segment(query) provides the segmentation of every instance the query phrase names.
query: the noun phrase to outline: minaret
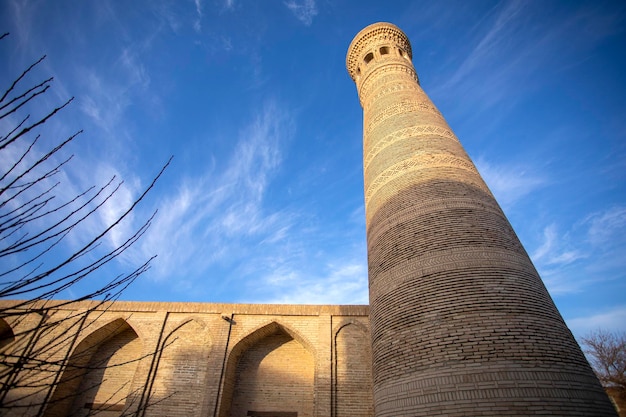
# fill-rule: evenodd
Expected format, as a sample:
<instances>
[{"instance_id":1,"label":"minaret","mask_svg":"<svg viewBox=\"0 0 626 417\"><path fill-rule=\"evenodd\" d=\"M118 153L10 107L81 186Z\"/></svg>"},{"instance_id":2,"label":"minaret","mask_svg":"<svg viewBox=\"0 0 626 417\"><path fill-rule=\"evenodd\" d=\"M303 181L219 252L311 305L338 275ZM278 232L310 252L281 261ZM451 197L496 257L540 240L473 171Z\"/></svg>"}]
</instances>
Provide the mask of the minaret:
<instances>
[{"instance_id":1,"label":"minaret","mask_svg":"<svg viewBox=\"0 0 626 417\"><path fill-rule=\"evenodd\" d=\"M347 56L347 68L356 85L364 114L363 135L364 175L373 361L375 416L519 416L542 415L577 416L611 416L616 414L507 219L454 133L420 86L412 61L411 46L406 35L397 26L387 23L375 23L359 32L350 45Z\"/></svg>"}]
</instances>

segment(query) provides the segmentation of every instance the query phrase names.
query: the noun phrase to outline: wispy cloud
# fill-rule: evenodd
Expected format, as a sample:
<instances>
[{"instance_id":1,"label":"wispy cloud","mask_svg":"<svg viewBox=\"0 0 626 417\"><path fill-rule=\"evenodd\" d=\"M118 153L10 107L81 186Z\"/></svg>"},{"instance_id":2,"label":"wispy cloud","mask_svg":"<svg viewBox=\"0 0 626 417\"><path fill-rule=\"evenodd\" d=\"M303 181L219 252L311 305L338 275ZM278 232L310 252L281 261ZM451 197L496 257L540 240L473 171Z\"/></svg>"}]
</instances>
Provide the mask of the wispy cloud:
<instances>
[{"instance_id":1,"label":"wispy cloud","mask_svg":"<svg viewBox=\"0 0 626 417\"><path fill-rule=\"evenodd\" d=\"M128 86L133 86L137 85L144 89L148 88L150 84L150 78L145 67L140 61L137 52L130 48L124 48L120 54L119 61L122 67L126 70L127 82Z\"/></svg>"},{"instance_id":2,"label":"wispy cloud","mask_svg":"<svg viewBox=\"0 0 626 417\"><path fill-rule=\"evenodd\" d=\"M569 250L563 247L563 244L567 241L563 236L559 236L557 232L557 227L554 223L544 227L544 240L540 247L539 247L532 253L531 258L536 262L547 265L563 265L571 263L587 256L579 250Z\"/></svg>"},{"instance_id":3,"label":"wispy cloud","mask_svg":"<svg viewBox=\"0 0 626 417\"><path fill-rule=\"evenodd\" d=\"M324 265L320 274L311 271L295 270L290 271L280 270L270 275L263 277L263 282L275 295L263 301L268 303L293 304L368 304L368 281L366 264L357 259L345 259L343 264L330 263Z\"/></svg>"},{"instance_id":4,"label":"wispy cloud","mask_svg":"<svg viewBox=\"0 0 626 417\"><path fill-rule=\"evenodd\" d=\"M482 158L478 158L475 163L480 173L499 203L505 207L509 207L519 200L546 184L547 180L538 174L537 170L527 167L513 164L507 165L499 165L489 162Z\"/></svg>"},{"instance_id":5,"label":"wispy cloud","mask_svg":"<svg viewBox=\"0 0 626 417\"><path fill-rule=\"evenodd\" d=\"M104 76L100 71L94 68L83 68L78 71L79 82L84 91L79 100L80 107L91 120L108 134L120 129L119 119L130 102L130 98L127 92L129 87L134 83L144 83L146 78L141 68L134 65L128 51L123 51L119 61L125 69L129 71L125 80L118 79L114 80Z\"/></svg>"},{"instance_id":6,"label":"wispy cloud","mask_svg":"<svg viewBox=\"0 0 626 417\"><path fill-rule=\"evenodd\" d=\"M536 3L515 0L500 3L476 25L474 32L458 46L458 53L453 55L448 66L455 69L439 85L430 90L434 93L455 99L461 95L474 103L473 113L499 106L511 106L536 88L536 81L547 77L537 77L537 72L551 70L557 72L580 64L582 55L623 27L624 16L609 12L601 6L583 4L570 8L566 14L555 20L547 17L545 8Z\"/></svg>"},{"instance_id":7,"label":"wispy cloud","mask_svg":"<svg viewBox=\"0 0 626 417\"><path fill-rule=\"evenodd\" d=\"M544 228L544 240L542 244L532 253L531 258L537 261L542 259L552 252L556 239L556 224L551 224Z\"/></svg>"},{"instance_id":8,"label":"wispy cloud","mask_svg":"<svg viewBox=\"0 0 626 417\"><path fill-rule=\"evenodd\" d=\"M7 3L8 5L9 3L12 14L11 18L14 23L14 33L20 46L20 50L32 50L33 47L38 46L33 44L35 40L32 38L31 33L33 29L33 19L36 13L36 6L33 2L16 0L12 0Z\"/></svg>"},{"instance_id":9,"label":"wispy cloud","mask_svg":"<svg viewBox=\"0 0 626 417\"><path fill-rule=\"evenodd\" d=\"M194 22L193 27L196 32L196 33L200 33L202 28L201 21L202 23L202 18L203 14L202 9L202 0L194 0L196 10L196 14L197 16L195 21Z\"/></svg>"},{"instance_id":10,"label":"wispy cloud","mask_svg":"<svg viewBox=\"0 0 626 417\"><path fill-rule=\"evenodd\" d=\"M135 142L133 120L128 118L128 107L141 104L150 108L158 107L161 100L156 91L152 91L150 74L143 63L141 57L141 51L146 45L130 45L121 49L113 65L105 70L91 66L78 66L76 70L75 87L81 92L77 97L77 104L79 108L87 117L83 122L84 128L89 130L90 136L107 142L107 152L119 160L126 160L128 152ZM91 129L87 122L92 123L97 129ZM102 161L101 157L98 162Z\"/></svg>"},{"instance_id":11,"label":"wispy cloud","mask_svg":"<svg viewBox=\"0 0 626 417\"><path fill-rule=\"evenodd\" d=\"M492 60L494 55L499 55L500 50L508 41L511 32L516 27L512 23L521 12L524 6L523 1L512 1L507 3L497 13L492 25L488 27L476 44L469 53L458 68L442 88L452 88L465 80L469 73L474 71L479 67Z\"/></svg>"},{"instance_id":12,"label":"wispy cloud","mask_svg":"<svg viewBox=\"0 0 626 417\"><path fill-rule=\"evenodd\" d=\"M285 6L295 15L295 17L307 26L311 26L313 19L318 13L316 5L315 0L302 0L299 2L295 0L290 0L285 2L284 1Z\"/></svg>"},{"instance_id":13,"label":"wispy cloud","mask_svg":"<svg viewBox=\"0 0 626 417\"><path fill-rule=\"evenodd\" d=\"M351 228L362 228L362 209L358 208L346 217L359 216L359 221L341 228L328 228L318 223L317 215L307 206L280 198L280 205L269 198L268 193L281 171L286 146L295 132L294 118L286 108L270 101L265 103L254 118L239 134L231 155L223 169L216 160L208 166L204 175L183 180L177 190L160 203L158 217L141 245L140 258L158 252L151 274L157 280L183 280L188 296L195 298L200 291L206 300L215 300L221 293L237 288L237 302L300 303L367 303L367 272L365 251L360 234L357 238ZM281 192L277 189L272 191L273 196Z\"/></svg>"},{"instance_id":14,"label":"wispy cloud","mask_svg":"<svg viewBox=\"0 0 626 417\"><path fill-rule=\"evenodd\" d=\"M586 218L583 223L588 225L588 237L590 242L596 247L616 238L624 240L624 236L623 234L626 229L626 207L621 207L613 207L605 211L594 213Z\"/></svg>"},{"instance_id":15,"label":"wispy cloud","mask_svg":"<svg viewBox=\"0 0 626 417\"><path fill-rule=\"evenodd\" d=\"M485 18L487 24L478 25L478 35L464 42L472 46L465 50L466 54L459 64L451 63L451 67L457 66L453 73L445 80L432 90L434 94L472 97L474 113L490 107L506 98L510 102L509 80L513 77L519 77L520 68L519 62L527 53L526 45L516 45L515 55L511 55L511 44L520 40L519 33L524 30L524 12L527 7L526 3L519 1L510 1L494 8L495 17L490 15ZM488 83L477 85L473 82L468 82L469 79L489 79ZM528 63L524 63L524 70L528 69Z\"/></svg>"},{"instance_id":16,"label":"wispy cloud","mask_svg":"<svg viewBox=\"0 0 626 417\"><path fill-rule=\"evenodd\" d=\"M156 277L160 279L179 276L189 273L200 274L210 265L221 260L227 253L232 261L243 255L244 241L249 243L265 241L279 240L280 231L289 228L291 214L267 209L265 199L266 192L282 161L282 147L289 141L294 131L293 120L287 111L272 102L267 102L260 113L240 134L233 153L224 170L217 172L215 168L208 167L205 176L183 180L175 194L168 197L161 203L159 216L142 246L143 253L159 253L159 258L155 265Z\"/></svg>"},{"instance_id":17,"label":"wispy cloud","mask_svg":"<svg viewBox=\"0 0 626 417\"><path fill-rule=\"evenodd\" d=\"M221 39L221 43L224 50L228 52L232 51L233 49L232 39L229 37L222 37Z\"/></svg>"},{"instance_id":18,"label":"wispy cloud","mask_svg":"<svg viewBox=\"0 0 626 417\"><path fill-rule=\"evenodd\" d=\"M224 0L223 3L223 8L226 10L233 10L235 6L235 0Z\"/></svg>"},{"instance_id":19,"label":"wispy cloud","mask_svg":"<svg viewBox=\"0 0 626 417\"><path fill-rule=\"evenodd\" d=\"M611 331L623 331L626 320L626 305L621 305L614 308L606 310L598 309L600 310L588 316L576 317L567 320L568 325L576 337L585 336L591 332L600 329Z\"/></svg>"},{"instance_id":20,"label":"wispy cloud","mask_svg":"<svg viewBox=\"0 0 626 417\"><path fill-rule=\"evenodd\" d=\"M626 249L626 208L619 206L591 214L567 227L563 226L560 233L555 222L543 228L543 238L540 245L533 251L531 257L552 294L560 295L579 292L605 281L617 280L625 278L624 272L626 264L623 254Z\"/></svg>"}]
</instances>

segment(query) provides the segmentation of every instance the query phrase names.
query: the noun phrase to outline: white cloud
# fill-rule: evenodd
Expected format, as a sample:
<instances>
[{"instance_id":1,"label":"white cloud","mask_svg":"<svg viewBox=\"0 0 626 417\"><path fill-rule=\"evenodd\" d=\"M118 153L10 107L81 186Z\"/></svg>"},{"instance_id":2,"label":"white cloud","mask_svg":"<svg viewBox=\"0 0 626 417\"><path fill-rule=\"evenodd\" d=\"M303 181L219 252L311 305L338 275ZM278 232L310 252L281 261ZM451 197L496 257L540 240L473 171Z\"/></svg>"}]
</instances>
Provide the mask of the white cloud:
<instances>
[{"instance_id":1,"label":"white cloud","mask_svg":"<svg viewBox=\"0 0 626 417\"><path fill-rule=\"evenodd\" d=\"M267 244L280 241L280 236L288 230L293 219L292 213L272 211L266 207L265 197L266 191L279 167L282 160L281 149L293 134L292 121L288 113L269 101L252 123L240 132L238 141L225 169L221 173L209 167L204 176L184 179L178 190L159 204L161 209L142 246L144 256L158 252L159 256L153 267L157 278L176 277L187 273L199 275L210 265L221 260L227 254L232 262L246 255L243 251L263 242Z\"/></svg>"},{"instance_id":2,"label":"white cloud","mask_svg":"<svg viewBox=\"0 0 626 417\"><path fill-rule=\"evenodd\" d=\"M524 5L522 1L512 1L507 3L499 12L492 26L490 26L456 71L442 87L444 89L449 88L453 89L458 84L464 82L467 78L469 73L475 71L477 67L481 66L490 61L492 56L500 56L498 50L507 44L509 38L512 32L515 27L512 23L520 13Z\"/></svg>"},{"instance_id":3,"label":"white cloud","mask_svg":"<svg viewBox=\"0 0 626 417\"><path fill-rule=\"evenodd\" d=\"M577 317L570 319L566 319L568 326L577 337L584 336L589 333L601 329L616 332L622 332L626 331L626 306L622 305L609 310L601 311L591 315L581 317Z\"/></svg>"},{"instance_id":4,"label":"white cloud","mask_svg":"<svg viewBox=\"0 0 626 417\"><path fill-rule=\"evenodd\" d=\"M568 264L573 262L579 259L582 259L587 257L586 255L576 250L564 252L558 255L551 258L549 262L551 264Z\"/></svg>"},{"instance_id":5,"label":"white cloud","mask_svg":"<svg viewBox=\"0 0 626 417\"><path fill-rule=\"evenodd\" d=\"M569 239L564 236L558 236L556 224L552 223L544 228L544 240L540 247L539 247L532 253L531 257L535 263L547 265L563 265L571 263L586 256L583 252L577 249L566 249L565 247L568 243Z\"/></svg>"},{"instance_id":6,"label":"white cloud","mask_svg":"<svg viewBox=\"0 0 626 417\"><path fill-rule=\"evenodd\" d=\"M233 46L232 39L228 37L223 36L222 38L221 36L221 42L222 46L225 51L229 52L233 50Z\"/></svg>"},{"instance_id":7,"label":"white cloud","mask_svg":"<svg viewBox=\"0 0 626 417\"><path fill-rule=\"evenodd\" d=\"M235 5L235 0L224 0L224 9L229 10L233 10Z\"/></svg>"},{"instance_id":8,"label":"white cloud","mask_svg":"<svg viewBox=\"0 0 626 417\"><path fill-rule=\"evenodd\" d=\"M623 17L602 7L596 7L591 3L572 7L557 19L546 19L543 3L514 0L499 3L479 21L458 46L448 65L455 70L437 86L430 90L434 94L447 96L451 101L460 96L473 103L472 114L499 106L495 115L525 95L520 89L538 89L537 80L542 79L537 73L551 67L555 71L578 65L587 52L609 36L621 30ZM459 63L457 56L463 57Z\"/></svg>"},{"instance_id":9,"label":"white cloud","mask_svg":"<svg viewBox=\"0 0 626 417\"><path fill-rule=\"evenodd\" d=\"M541 246L536 249L531 256L534 261L538 261L542 259L552 251L556 238L556 224L551 224L544 228L544 241Z\"/></svg>"},{"instance_id":10,"label":"white cloud","mask_svg":"<svg viewBox=\"0 0 626 417\"><path fill-rule=\"evenodd\" d=\"M125 181L102 207L98 212L102 229L113 224L130 208L137 197L137 191L133 186L132 181ZM114 228L108 236L110 242L112 247L117 247L123 243L132 233L133 222L135 213L131 212L124 221ZM97 167L97 172L94 173L95 178L98 178L100 184L105 179L114 177L121 182L121 176L111 165L103 164Z\"/></svg>"},{"instance_id":11,"label":"white cloud","mask_svg":"<svg viewBox=\"0 0 626 417\"><path fill-rule=\"evenodd\" d=\"M37 6L35 2L13 0L8 3L10 6L11 18L14 23L13 27L21 50L30 50L35 49L33 44L35 40L31 35L35 14L36 16ZM3 33L7 30L5 29Z\"/></svg>"},{"instance_id":12,"label":"white cloud","mask_svg":"<svg viewBox=\"0 0 626 417\"><path fill-rule=\"evenodd\" d=\"M588 216L584 223L589 225L588 233L588 237L591 243L596 246L600 246L616 238L620 239L624 239L624 233L626 230L626 207L619 207L614 207L602 212L598 212Z\"/></svg>"},{"instance_id":13,"label":"white cloud","mask_svg":"<svg viewBox=\"0 0 626 417\"><path fill-rule=\"evenodd\" d=\"M318 13L316 5L315 0L303 0L299 2L295 0L289 0L284 3L287 8L295 15L295 17L307 26L311 26L313 19Z\"/></svg>"},{"instance_id":14,"label":"white cloud","mask_svg":"<svg viewBox=\"0 0 626 417\"><path fill-rule=\"evenodd\" d=\"M533 174L530 168L517 165L496 165L479 158L475 163L481 175L498 201L503 207L507 208L537 189L545 185L547 181L537 174Z\"/></svg>"},{"instance_id":15,"label":"white cloud","mask_svg":"<svg viewBox=\"0 0 626 417\"><path fill-rule=\"evenodd\" d=\"M124 119L127 107L141 99L132 88L137 87L142 95L147 92L150 82L150 78L143 67L138 61L137 57L128 49L124 49L119 56L117 62L117 68L123 71L115 71L110 75L97 68L83 68L78 70L78 77L79 85L83 92L78 98L78 106L88 117L91 122L99 128L101 132L90 132L90 134L107 138L110 144L124 142L124 147L133 142L128 133ZM113 137L117 141L112 141Z\"/></svg>"},{"instance_id":16,"label":"white cloud","mask_svg":"<svg viewBox=\"0 0 626 417\"><path fill-rule=\"evenodd\" d=\"M618 206L596 212L566 227L562 227L562 233L558 229L556 223L551 223L543 229L543 236L542 243L532 252L531 257L551 293L557 295L573 293L579 293L603 282L609 282L623 279L625 266L623 254L626 247L626 208Z\"/></svg>"},{"instance_id":17,"label":"white cloud","mask_svg":"<svg viewBox=\"0 0 626 417\"><path fill-rule=\"evenodd\" d=\"M201 0L194 0L195 4L196 11L197 17L195 21L194 22L193 27L196 32L200 34L202 27L201 23L203 14L202 9L202 4Z\"/></svg>"},{"instance_id":18,"label":"white cloud","mask_svg":"<svg viewBox=\"0 0 626 417\"><path fill-rule=\"evenodd\" d=\"M368 277L365 262L361 263L359 258L336 260L343 263L333 263L324 265L322 273L315 271L302 271L298 270L284 271L278 271L263 278L263 283L271 288L267 289L275 294L272 298L263 300L263 302L285 304L368 304Z\"/></svg>"},{"instance_id":19,"label":"white cloud","mask_svg":"<svg viewBox=\"0 0 626 417\"><path fill-rule=\"evenodd\" d=\"M136 51L131 48L124 48L120 54L119 61L124 69L126 70L127 81L126 81L129 86L139 85L143 89L147 89L150 85L150 78L147 71L144 66L140 61Z\"/></svg>"}]
</instances>

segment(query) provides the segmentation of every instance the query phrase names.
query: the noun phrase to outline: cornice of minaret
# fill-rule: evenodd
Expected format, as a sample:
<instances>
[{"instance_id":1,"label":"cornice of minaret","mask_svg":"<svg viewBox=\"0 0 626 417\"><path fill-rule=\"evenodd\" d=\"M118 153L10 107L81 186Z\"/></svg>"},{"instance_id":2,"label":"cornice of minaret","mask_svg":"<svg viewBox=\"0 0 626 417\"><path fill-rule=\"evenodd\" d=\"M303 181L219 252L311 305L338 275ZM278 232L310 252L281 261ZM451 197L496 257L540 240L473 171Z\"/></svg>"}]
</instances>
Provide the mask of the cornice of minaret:
<instances>
[{"instance_id":1,"label":"cornice of minaret","mask_svg":"<svg viewBox=\"0 0 626 417\"><path fill-rule=\"evenodd\" d=\"M406 35L395 25L385 22L380 22L368 26L359 32L349 46L346 58L346 66L351 77L355 81L362 106L367 96L370 77L380 71L385 71L385 67L392 67L401 68L409 74L414 80L419 81L412 63L412 52L411 45Z\"/></svg>"}]
</instances>

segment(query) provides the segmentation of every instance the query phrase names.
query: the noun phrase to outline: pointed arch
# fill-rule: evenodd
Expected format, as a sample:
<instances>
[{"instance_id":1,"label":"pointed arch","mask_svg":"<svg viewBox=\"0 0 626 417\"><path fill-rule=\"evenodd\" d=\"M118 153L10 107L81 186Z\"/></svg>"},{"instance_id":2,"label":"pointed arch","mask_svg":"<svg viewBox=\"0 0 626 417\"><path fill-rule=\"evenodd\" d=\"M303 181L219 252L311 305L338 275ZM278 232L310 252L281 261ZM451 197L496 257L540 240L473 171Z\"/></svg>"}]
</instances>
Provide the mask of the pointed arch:
<instances>
[{"instance_id":1,"label":"pointed arch","mask_svg":"<svg viewBox=\"0 0 626 417\"><path fill-rule=\"evenodd\" d=\"M128 403L135 372L142 353L142 342L133 328L122 317L112 321L89 334L80 341L70 356L44 415L48 417L77 416L86 416L98 410L106 411L107 416L120 415Z\"/></svg>"},{"instance_id":2,"label":"pointed arch","mask_svg":"<svg viewBox=\"0 0 626 417\"><path fill-rule=\"evenodd\" d=\"M231 350L226 364L223 393L220 403L220 417L226 417L232 415L251 415L250 412L296 412L299 417L313 416L314 410L315 354L311 344L297 332L275 321L273 321L254 330L238 342Z\"/></svg>"},{"instance_id":3,"label":"pointed arch","mask_svg":"<svg viewBox=\"0 0 626 417\"><path fill-rule=\"evenodd\" d=\"M273 320L259 326L251 331L244 337L237 342L231 351L229 357L229 361L231 360L231 356L235 355L236 356L253 344L267 336L279 332L283 332L292 338L297 341L315 357L316 354L314 345L305 337L301 333L290 327L276 320Z\"/></svg>"}]
</instances>

